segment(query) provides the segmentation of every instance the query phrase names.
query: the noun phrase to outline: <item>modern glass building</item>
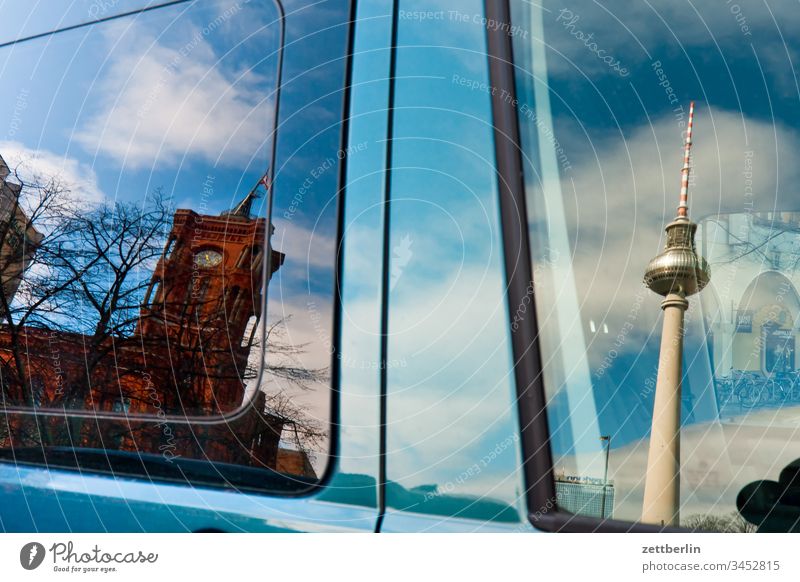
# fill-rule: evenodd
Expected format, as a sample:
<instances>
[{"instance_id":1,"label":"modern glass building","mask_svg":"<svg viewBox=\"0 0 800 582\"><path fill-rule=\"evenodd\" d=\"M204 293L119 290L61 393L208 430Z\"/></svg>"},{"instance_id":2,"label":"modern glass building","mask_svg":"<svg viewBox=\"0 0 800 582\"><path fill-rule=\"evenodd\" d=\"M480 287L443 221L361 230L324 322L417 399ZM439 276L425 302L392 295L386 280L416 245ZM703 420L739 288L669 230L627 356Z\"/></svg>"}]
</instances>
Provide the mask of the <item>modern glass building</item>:
<instances>
[{"instance_id":1,"label":"modern glass building","mask_svg":"<svg viewBox=\"0 0 800 582\"><path fill-rule=\"evenodd\" d=\"M613 518L614 498L614 485L610 483L603 484L601 479L571 477L557 477L555 481L557 501L560 509L581 515L602 518Z\"/></svg>"}]
</instances>

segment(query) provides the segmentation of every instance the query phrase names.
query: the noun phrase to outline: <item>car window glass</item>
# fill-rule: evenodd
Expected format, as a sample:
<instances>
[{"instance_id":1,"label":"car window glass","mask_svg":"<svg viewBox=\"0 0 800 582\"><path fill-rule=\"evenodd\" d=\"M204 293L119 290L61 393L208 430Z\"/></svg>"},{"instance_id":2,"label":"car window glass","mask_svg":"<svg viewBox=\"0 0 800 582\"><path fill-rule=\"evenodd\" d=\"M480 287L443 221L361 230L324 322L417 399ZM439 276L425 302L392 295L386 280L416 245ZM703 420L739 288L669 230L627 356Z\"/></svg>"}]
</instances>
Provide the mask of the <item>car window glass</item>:
<instances>
[{"instance_id":1,"label":"car window glass","mask_svg":"<svg viewBox=\"0 0 800 582\"><path fill-rule=\"evenodd\" d=\"M800 19L787 3L758 5L677 3L663 5L579 2L513 3L514 41L519 102L515 104L521 127L536 306L559 505L564 509L589 516L641 520L647 479L659 479L647 467L653 428L660 422L653 415L662 331L662 297L642 284L649 262L669 245L664 229L677 215L690 101L696 101L688 184L689 216L697 225L695 249L710 264L710 280L704 289L687 295L679 419L680 460L677 475L679 498L676 524L699 528L747 530L769 517L742 510L742 499L766 503L763 491L778 490L800 452L792 427L798 406L796 342L797 334L797 199L793 187L798 142L798 85L792 61Z\"/></svg>"}]
</instances>

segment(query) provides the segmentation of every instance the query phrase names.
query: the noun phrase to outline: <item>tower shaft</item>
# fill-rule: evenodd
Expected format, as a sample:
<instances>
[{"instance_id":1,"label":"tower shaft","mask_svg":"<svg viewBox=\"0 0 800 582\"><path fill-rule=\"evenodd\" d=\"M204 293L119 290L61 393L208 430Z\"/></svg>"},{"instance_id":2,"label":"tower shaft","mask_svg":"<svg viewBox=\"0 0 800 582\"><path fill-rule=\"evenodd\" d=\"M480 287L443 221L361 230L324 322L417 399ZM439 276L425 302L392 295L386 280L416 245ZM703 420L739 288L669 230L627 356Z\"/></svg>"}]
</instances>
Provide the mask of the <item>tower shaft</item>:
<instances>
[{"instance_id":1,"label":"tower shaft","mask_svg":"<svg viewBox=\"0 0 800 582\"><path fill-rule=\"evenodd\" d=\"M689 305L683 293L670 293L662 303L664 315L651 431L643 506L642 521L664 525L677 525L679 521L680 461L680 441L682 354L684 327L684 314Z\"/></svg>"}]
</instances>

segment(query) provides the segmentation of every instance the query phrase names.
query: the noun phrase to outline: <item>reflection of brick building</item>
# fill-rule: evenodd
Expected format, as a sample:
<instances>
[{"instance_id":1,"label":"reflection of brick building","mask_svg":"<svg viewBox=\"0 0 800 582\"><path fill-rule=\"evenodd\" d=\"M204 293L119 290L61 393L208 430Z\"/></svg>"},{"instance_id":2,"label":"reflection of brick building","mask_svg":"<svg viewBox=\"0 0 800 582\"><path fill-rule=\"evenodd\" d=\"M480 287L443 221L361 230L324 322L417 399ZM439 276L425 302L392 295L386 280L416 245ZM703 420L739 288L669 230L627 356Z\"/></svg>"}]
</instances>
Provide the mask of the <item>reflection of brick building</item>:
<instances>
[{"instance_id":1,"label":"reflection of brick building","mask_svg":"<svg viewBox=\"0 0 800 582\"><path fill-rule=\"evenodd\" d=\"M190 210L177 210L164 252L156 266L141 309L140 321L135 334L142 342L135 348L153 363L143 366L160 384L174 387L174 395L166 397L165 405L187 414L224 413L239 407L244 395L244 383L248 370L248 357L256 339L256 315L261 311L266 219L250 219L249 208L238 208L218 216L204 216ZM271 267L272 274L282 265L284 254L272 250ZM183 396L193 394L188 403Z\"/></svg>"},{"instance_id":2,"label":"reflection of brick building","mask_svg":"<svg viewBox=\"0 0 800 582\"><path fill-rule=\"evenodd\" d=\"M10 173L10 169L0 155L0 241L0 283L3 287L5 300L10 302L13 298L21 281L21 276L31 258L36 247L43 237L34 227L28 224L28 218L18 204L18 200L21 186L6 180Z\"/></svg>"},{"instance_id":3,"label":"reflection of brick building","mask_svg":"<svg viewBox=\"0 0 800 582\"><path fill-rule=\"evenodd\" d=\"M252 352L260 351L257 318L261 311L267 219L250 217L250 206L255 195L253 191L237 208L218 216L201 215L191 210L177 209L162 257L158 260L143 299L135 332L128 337L107 338L98 343L90 336L30 328L23 329L26 357L23 365L28 384L17 394L9 393L9 400L40 408L65 408L91 411L90 416L57 415L35 425L22 420L10 427L8 437L16 446L47 445L70 445L79 439L81 446L143 452L277 468L283 420L264 412L264 394L257 390L252 404L242 408L247 380L254 381L254 366L248 361ZM0 358L14 367L14 338L0 332ZM313 473L306 458L283 452L281 466ZM284 254L271 250L270 276L283 264ZM230 414L228 420L208 422L209 415Z\"/></svg>"}]
</instances>

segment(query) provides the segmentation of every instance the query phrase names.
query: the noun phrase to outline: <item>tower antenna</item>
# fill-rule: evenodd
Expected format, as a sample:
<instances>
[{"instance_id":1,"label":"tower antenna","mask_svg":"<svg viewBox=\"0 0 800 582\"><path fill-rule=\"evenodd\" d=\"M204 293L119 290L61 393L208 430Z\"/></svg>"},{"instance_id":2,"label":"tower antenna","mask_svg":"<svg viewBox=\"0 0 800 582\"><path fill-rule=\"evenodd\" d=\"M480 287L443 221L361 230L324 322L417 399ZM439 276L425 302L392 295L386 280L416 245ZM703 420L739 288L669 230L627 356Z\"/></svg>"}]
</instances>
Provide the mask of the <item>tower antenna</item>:
<instances>
[{"instance_id":1,"label":"tower antenna","mask_svg":"<svg viewBox=\"0 0 800 582\"><path fill-rule=\"evenodd\" d=\"M692 141L692 135L694 108L694 101L690 102L687 127L684 148L684 162L682 170L680 196L678 208L678 217L688 218L688 192L690 168L690 157Z\"/></svg>"}]
</instances>

